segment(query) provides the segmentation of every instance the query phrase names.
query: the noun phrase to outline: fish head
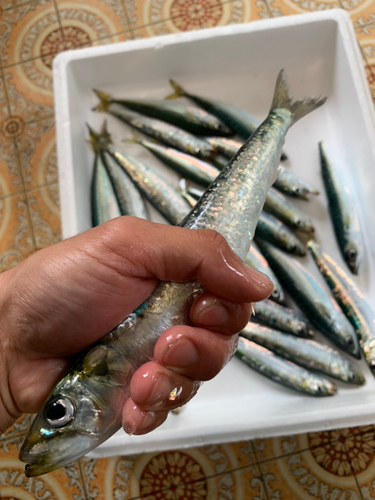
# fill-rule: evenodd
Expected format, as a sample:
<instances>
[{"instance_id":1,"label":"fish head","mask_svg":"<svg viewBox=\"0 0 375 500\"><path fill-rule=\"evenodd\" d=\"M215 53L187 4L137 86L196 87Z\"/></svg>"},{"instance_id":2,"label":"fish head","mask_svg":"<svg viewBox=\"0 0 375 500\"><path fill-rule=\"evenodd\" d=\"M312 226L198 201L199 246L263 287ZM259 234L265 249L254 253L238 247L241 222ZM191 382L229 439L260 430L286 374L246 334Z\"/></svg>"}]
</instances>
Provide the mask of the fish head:
<instances>
[{"instance_id":1,"label":"fish head","mask_svg":"<svg viewBox=\"0 0 375 500\"><path fill-rule=\"evenodd\" d=\"M310 393L312 395L320 397L332 396L337 392L337 388L333 383L326 379L317 375L313 375L306 378L303 385L306 392Z\"/></svg>"},{"instance_id":2,"label":"fish head","mask_svg":"<svg viewBox=\"0 0 375 500\"><path fill-rule=\"evenodd\" d=\"M66 465L74 461L99 445L120 428L122 408L126 398L124 391L113 391L113 387L106 383L107 377L103 374L97 373L92 374L72 368L68 374L60 381L52 392L34 420L26 437L20 452L20 460L26 463L25 473L28 478L44 474ZM98 370L97 365L93 368Z\"/></svg>"},{"instance_id":3,"label":"fish head","mask_svg":"<svg viewBox=\"0 0 375 500\"><path fill-rule=\"evenodd\" d=\"M308 324L303 322L296 319L291 323L293 323L293 327L298 334L299 335L306 338L311 338L315 335L312 329Z\"/></svg>"},{"instance_id":4,"label":"fish head","mask_svg":"<svg viewBox=\"0 0 375 500\"><path fill-rule=\"evenodd\" d=\"M304 245L296 238L290 239L292 238L287 238L286 246L288 250L292 253L296 255L302 256L306 255L306 251Z\"/></svg>"},{"instance_id":5,"label":"fish head","mask_svg":"<svg viewBox=\"0 0 375 500\"><path fill-rule=\"evenodd\" d=\"M359 266L362 258L362 252L358 244L354 241L349 241L345 246L344 250L345 260L353 274L357 275Z\"/></svg>"},{"instance_id":6,"label":"fish head","mask_svg":"<svg viewBox=\"0 0 375 500\"><path fill-rule=\"evenodd\" d=\"M296 227L300 230L307 233L313 233L315 230L313 225L309 219L306 219L302 217L296 217L294 222L295 222Z\"/></svg>"},{"instance_id":7,"label":"fish head","mask_svg":"<svg viewBox=\"0 0 375 500\"><path fill-rule=\"evenodd\" d=\"M296 197L308 200L308 196L309 192L304 186L298 184L294 184L292 187L292 192Z\"/></svg>"},{"instance_id":8,"label":"fish head","mask_svg":"<svg viewBox=\"0 0 375 500\"><path fill-rule=\"evenodd\" d=\"M363 385L365 382L365 378L361 372L357 370L352 366L351 366L347 372L347 381L350 383L357 385Z\"/></svg>"}]
</instances>

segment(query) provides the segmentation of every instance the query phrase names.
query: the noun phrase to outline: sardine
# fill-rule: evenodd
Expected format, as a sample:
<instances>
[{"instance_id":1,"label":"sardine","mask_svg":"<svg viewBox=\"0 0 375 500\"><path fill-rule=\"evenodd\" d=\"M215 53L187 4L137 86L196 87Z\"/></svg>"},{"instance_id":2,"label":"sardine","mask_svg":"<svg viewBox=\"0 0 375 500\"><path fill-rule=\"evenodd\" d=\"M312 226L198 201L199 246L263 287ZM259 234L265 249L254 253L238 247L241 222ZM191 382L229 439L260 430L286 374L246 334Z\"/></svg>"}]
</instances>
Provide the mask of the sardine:
<instances>
[{"instance_id":1,"label":"sardine","mask_svg":"<svg viewBox=\"0 0 375 500\"><path fill-rule=\"evenodd\" d=\"M292 309L278 305L268 299L254 304L254 309L255 313L253 317L254 321L259 322L269 327L304 338L312 338L314 334L312 327L306 318Z\"/></svg>"},{"instance_id":2,"label":"sardine","mask_svg":"<svg viewBox=\"0 0 375 500\"><path fill-rule=\"evenodd\" d=\"M308 233L314 232L314 227L309 217L302 212L286 198L283 194L272 188L270 188L269 192L268 192L264 208L267 212L272 214L280 220L295 229Z\"/></svg>"},{"instance_id":3,"label":"sardine","mask_svg":"<svg viewBox=\"0 0 375 500\"><path fill-rule=\"evenodd\" d=\"M312 240L308 242L307 247L311 253L322 275L328 284L339 305L352 324L359 338L359 342L366 361L373 375L375 375L375 314L367 301L361 292L349 276L338 265L331 257L321 250L320 246Z\"/></svg>"},{"instance_id":4,"label":"sardine","mask_svg":"<svg viewBox=\"0 0 375 500\"><path fill-rule=\"evenodd\" d=\"M240 336L245 338L272 351L277 355L283 358L293 362L310 370L317 371L348 383L362 385L365 381L363 375L355 368L353 364L336 350L328 346L313 340L298 338L288 334L252 323L248 323L248 325L240 332Z\"/></svg>"},{"instance_id":5,"label":"sardine","mask_svg":"<svg viewBox=\"0 0 375 500\"><path fill-rule=\"evenodd\" d=\"M103 150L100 152L104 164L111 180L122 215L138 217L146 220L150 220L149 213L141 195L134 183L125 171L119 165L110 154Z\"/></svg>"},{"instance_id":6,"label":"sardine","mask_svg":"<svg viewBox=\"0 0 375 500\"><path fill-rule=\"evenodd\" d=\"M306 251L304 246L302 243L288 227L275 217L263 211L259 219L256 230L256 236L267 240L281 248L287 252L302 256L306 255Z\"/></svg>"},{"instance_id":7,"label":"sardine","mask_svg":"<svg viewBox=\"0 0 375 500\"><path fill-rule=\"evenodd\" d=\"M233 133L222 121L215 116L203 110L202 108L179 102L172 102L164 99L142 100L114 99L107 93L94 89L94 91L101 101L100 106L107 109L112 103L120 105L124 107L142 114L162 120L177 126L194 134L203 135L229 135Z\"/></svg>"},{"instance_id":8,"label":"sardine","mask_svg":"<svg viewBox=\"0 0 375 500\"><path fill-rule=\"evenodd\" d=\"M204 161L175 149L144 140L139 140L138 143L147 149L168 166L187 178L207 188L216 178L220 172L220 171L208 163Z\"/></svg>"},{"instance_id":9,"label":"sardine","mask_svg":"<svg viewBox=\"0 0 375 500\"><path fill-rule=\"evenodd\" d=\"M338 346L358 359L360 359L360 350L357 337L351 325L336 303L327 293L308 271L298 262L265 241L259 239L257 242L262 252L275 272L285 288L290 294L296 303L312 324Z\"/></svg>"},{"instance_id":10,"label":"sardine","mask_svg":"<svg viewBox=\"0 0 375 500\"><path fill-rule=\"evenodd\" d=\"M27 463L26 476L34 476L51 471L77 459L102 443L121 427L121 416L131 378L135 370L153 356L155 343L165 330L175 325L188 324L190 307L204 289L199 282L191 281L186 283L160 282L148 299L106 336L76 359L69 371L52 392L33 422L21 450L20 459ZM284 71L281 71L277 79L275 93L270 112L266 119L210 187L180 225L192 229L214 229L223 235L234 252L243 260L248 252L258 218L268 190L275 179L284 138L291 125L303 116L323 104L325 99L315 98L292 102Z\"/></svg>"},{"instance_id":11,"label":"sardine","mask_svg":"<svg viewBox=\"0 0 375 500\"><path fill-rule=\"evenodd\" d=\"M207 142L175 126L158 119L147 117L135 112L128 110L119 104L114 102L108 103L100 103L94 110L100 112L107 112L139 131L169 146L177 149L189 154L205 159L209 159L214 157L216 153L215 149Z\"/></svg>"},{"instance_id":12,"label":"sardine","mask_svg":"<svg viewBox=\"0 0 375 500\"><path fill-rule=\"evenodd\" d=\"M239 336L239 340L236 355L239 359L259 373L280 384L298 391L318 397L331 396L335 394L337 390L334 384L328 380L301 367L296 364L281 358L268 349L260 346L253 342Z\"/></svg>"},{"instance_id":13,"label":"sardine","mask_svg":"<svg viewBox=\"0 0 375 500\"><path fill-rule=\"evenodd\" d=\"M175 92L167 97L167 99L174 99L180 97L186 97L208 112L216 116L234 131L246 140L251 136L258 127L260 123L256 118L246 111L220 101L212 100L193 94L187 92L178 84L174 80L170 80L170 83ZM283 152L280 160L286 160L287 156Z\"/></svg>"},{"instance_id":14,"label":"sardine","mask_svg":"<svg viewBox=\"0 0 375 500\"><path fill-rule=\"evenodd\" d=\"M185 217L191 208L182 195L160 176L154 172L144 164L124 151L111 144L105 145L105 151L110 155L132 180L138 188L155 208L173 225L178 225Z\"/></svg>"},{"instance_id":15,"label":"sardine","mask_svg":"<svg viewBox=\"0 0 375 500\"><path fill-rule=\"evenodd\" d=\"M266 260L259 250L255 242L253 242L249 251L244 261L251 267L267 275L272 282L274 287L271 295L272 299L279 303L283 303L285 299L285 295L281 285L279 281Z\"/></svg>"},{"instance_id":16,"label":"sardine","mask_svg":"<svg viewBox=\"0 0 375 500\"><path fill-rule=\"evenodd\" d=\"M112 184L102 159L100 152L96 152L95 157L93 174L91 186L91 200L92 222L93 227L97 226L112 219L121 215L120 209Z\"/></svg>"},{"instance_id":17,"label":"sardine","mask_svg":"<svg viewBox=\"0 0 375 500\"><path fill-rule=\"evenodd\" d=\"M223 155L229 159L231 159L243 145L243 141L241 142L231 138L215 137L205 137L204 139L212 145L219 153Z\"/></svg>"},{"instance_id":18,"label":"sardine","mask_svg":"<svg viewBox=\"0 0 375 500\"><path fill-rule=\"evenodd\" d=\"M352 273L356 275L358 271L363 255L363 242L359 218L353 199L351 195L349 186L344 183L343 176L332 161L327 152L326 146L320 141L319 148L322 175L329 203L329 209L335 233L339 247L344 259Z\"/></svg>"},{"instance_id":19,"label":"sardine","mask_svg":"<svg viewBox=\"0 0 375 500\"><path fill-rule=\"evenodd\" d=\"M298 176L298 175L288 170L283 167L280 167L280 173L273 186L277 189L289 195L294 197L303 199L308 200L308 195L311 194L318 195L319 191L306 181Z\"/></svg>"}]
</instances>

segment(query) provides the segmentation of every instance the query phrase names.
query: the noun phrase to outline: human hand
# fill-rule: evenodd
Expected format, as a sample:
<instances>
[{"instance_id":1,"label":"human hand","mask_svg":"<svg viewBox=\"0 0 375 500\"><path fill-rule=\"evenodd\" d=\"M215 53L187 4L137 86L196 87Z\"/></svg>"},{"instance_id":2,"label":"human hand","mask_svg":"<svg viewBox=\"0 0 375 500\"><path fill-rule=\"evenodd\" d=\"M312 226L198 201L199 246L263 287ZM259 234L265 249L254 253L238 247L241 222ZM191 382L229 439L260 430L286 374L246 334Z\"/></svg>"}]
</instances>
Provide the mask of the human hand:
<instances>
[{"instance_id":1,"label":"human hand","mask_svg":"<svg viewBox=\"0 0 375 500\"><path fill-rule=\"evenodd\" d=\"M212 379L231 358L236 346L236 335L246 324L250 316L250 303L265 299L272 292L272 285L266 276L246 266L230 249L224 238L214 231L199 231L157 224L130 217L121 217L40 251L0 276L1 301L0 306L0 433L4 431L23 413L35 413L40 409L51 391L69 367L70 357L96 342L116 326L151 294L159 281L178 281L199 280L206 290L194 303L190 312L190 319L195 326L176 326L166 331L156 343L153 360L139 368L133 376L130 387L130 396L123 409L123 427L128 433L143 434L159 426L166 418L169 410L184 404L194 395L201 381ZM177 383L182 387L181 395L172 402L169 398L171 390Z\"/></svg>"}]
</instances>

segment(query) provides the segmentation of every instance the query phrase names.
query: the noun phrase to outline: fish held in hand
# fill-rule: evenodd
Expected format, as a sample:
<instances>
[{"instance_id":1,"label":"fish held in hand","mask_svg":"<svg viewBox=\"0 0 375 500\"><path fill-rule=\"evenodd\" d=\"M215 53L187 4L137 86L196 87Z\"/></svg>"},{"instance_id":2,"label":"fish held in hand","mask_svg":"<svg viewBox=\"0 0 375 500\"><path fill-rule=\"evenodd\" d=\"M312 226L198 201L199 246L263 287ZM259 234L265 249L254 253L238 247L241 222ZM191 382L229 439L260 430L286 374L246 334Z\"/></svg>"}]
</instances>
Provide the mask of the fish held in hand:
<instances>
[{"instance_id":1,"label":"fish held in hand","mask_svg":"<svg viewBox=\"0 0 375 500\"><path fill-rule=\"evenodd\" d=\"M27 463L26 474L30 477L46 473L72 462L104 442L121 427L122 409L126 401L131 378L136 369L152 357L156 341L171 326L187 324L191 305L204 289L198 281L191 281L186 283L160 282L149 298L100 341L77 357L69 371L53 390L32 424L20 453L20 459ZM247 254L266 195L276 176L284 138L289 128L300 118L323 104L326 99L316 98L293 102L289 90L284 71L277 78L274 100L269 115L208 189L180 225L192 229L213 229L221 233L233 251L243 260Z\"/></svg>"}]
</instances>

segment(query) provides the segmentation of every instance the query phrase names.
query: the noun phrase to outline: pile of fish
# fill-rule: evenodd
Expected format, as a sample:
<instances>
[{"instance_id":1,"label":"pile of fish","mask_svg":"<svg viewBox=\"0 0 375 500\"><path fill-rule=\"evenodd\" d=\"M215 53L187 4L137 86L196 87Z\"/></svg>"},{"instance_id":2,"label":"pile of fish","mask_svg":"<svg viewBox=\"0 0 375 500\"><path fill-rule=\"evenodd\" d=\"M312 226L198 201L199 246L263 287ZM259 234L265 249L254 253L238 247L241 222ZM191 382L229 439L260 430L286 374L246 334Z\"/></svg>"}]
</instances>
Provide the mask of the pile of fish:
<instances>
[{"instance_id":1,"label":"pile of fish","mask_svg":"<svg viewBox=\"0 0 375 500\"><path fill-rule=\"evenodd\" d=\"M312 339L315 328L346 353L359 360L362 351L372 373L375 368L375 316L359 290L347 275L319 246L313 238L315 229L310 218L292 203L294 197L306 200L319 193L315 187L297 175L280 166L276 180L268 191L256 228L255 238L245 259L249 265L269 276L275 286L270 299L254 306L254 319L240 334L237 356L253 369L277 382L300 391L317 396L333 395L336 391L335 385L320 374L336 378L348 383L360 385L366 380L355 366L340 352ZM101 101L94 110L111 114L148 138L138 138L135 131L133 141L145 148L183 178L179 190L175 189L143 163L128 154L125 149L113 145L105 124L98 134L89 127L91 140L96 155L92 188L92 206L93 224L97 225L120 214L149 218L146 206L142 202L141 194L172 224L179 224L192 207L196 206L208 188L242 146L244 141L256 131L260 123L247 112L230 105L189 93L171 79L174 92L167 100L136 100L116 99L101 91L94 90ZM329 204L330 213L338 245L350 271L357 275L362 257L363 245L358 216L352 198L324 144L320 142L319 149L322 175ZM308 249L332 291L334 298L330 296L301 263L287 254L305 256ZM285 290L296 303L303 315L285 306ZM171 99L184 97L185 101ZM283 151L281 159L287 158Z\"/></svg>"},{"instance_id":2,"label":"pile of fish","mask_svg":"<svg viewBox=\"0 0 375 500\"><path fill-rule=\"evenodd\" d=\"M95 91L101 101L95 110L110 113L158 142L139 140L140 144L196 184L206 188L202 194L196 186L176 190L150 168L128 153L125 147L114 146L105 125L99 133L89 128L95 159L92 187L92 217L94 226L120 214L149 218L143 196L171 223L193 229L215 229L223 235L232 249L239 257L269 274L276 287L272 299L255 305L255 318L267 326L249 324L241 333L237 354L240 359L263 375L314 397L335 394L335 385L322 374L354 384L363 384L364 378L345 356L334 349L312 339L315 327L349 355L359 359L362 351L371 369L374 365L374 322L371 310L350 278L320 248L311 237L314 229L310 220L281 193L304 198L317 193L314 188L279 165L286 133L295 122L324 103L324 98L308 98L294 102L283 70L278 77L270 112L262 124L257 123L248 113L226 104L189 94L172 82L176 94L194 101L194 107L177 101L142 101L114 99L100 91ZM102 339L78 356L68 372L56 386L33 422L19 456L26 464L26 476L34 476L48 472L73 461L102 443L120 428L122 410L134 370L151 358L156 341L167 328L187 322L190 306L203 289L199 282L192 281L187 283L160 282L148 299ZM339 244L351 270L357 273L361 252L360 236L349 200L343 200L334 168L321 145L322 166ZM331 298L298 261L287 254L304 255L307 247L297 235L301 235L336 298ZM294 300L304 315L284 307L284 288ZM243 138L244 144L225 137L235 133ZM255 237L258 247L249 246Z\"/></svg>"}]
</instances>

